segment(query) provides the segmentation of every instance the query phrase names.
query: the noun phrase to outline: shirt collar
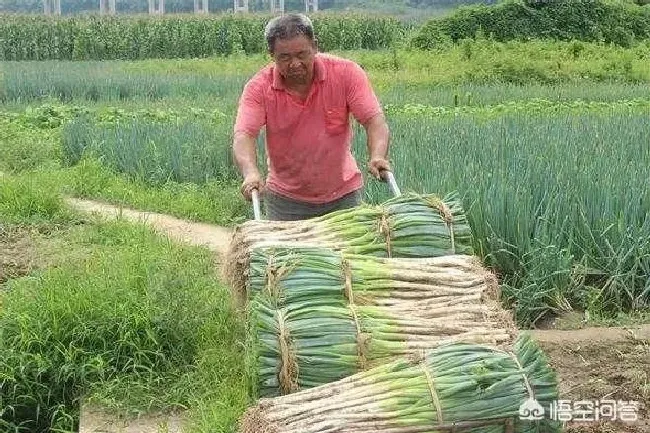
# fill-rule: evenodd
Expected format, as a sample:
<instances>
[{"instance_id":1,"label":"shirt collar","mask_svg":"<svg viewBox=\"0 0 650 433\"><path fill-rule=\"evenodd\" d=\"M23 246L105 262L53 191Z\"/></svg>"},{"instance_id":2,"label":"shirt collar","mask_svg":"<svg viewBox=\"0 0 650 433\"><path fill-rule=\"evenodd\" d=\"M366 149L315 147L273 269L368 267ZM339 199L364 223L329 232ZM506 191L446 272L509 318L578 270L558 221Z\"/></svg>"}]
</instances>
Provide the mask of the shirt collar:
<instances>
[{"instance_id":1,"label":"shirt collar","mask_svg":"<svg viewBox=\"0 0 650 433\"><path fill-rule=\"evenodd\" d=\"M327 71L324 62L321 57L321 53L316 53L314 61L314 81L322 82L326 80L327 76ZM273 70L273 80L272 85L273 89L283 90L287 88L282 81L282 78L277 68L274 65Z\"/></svg>"}]
</instances>

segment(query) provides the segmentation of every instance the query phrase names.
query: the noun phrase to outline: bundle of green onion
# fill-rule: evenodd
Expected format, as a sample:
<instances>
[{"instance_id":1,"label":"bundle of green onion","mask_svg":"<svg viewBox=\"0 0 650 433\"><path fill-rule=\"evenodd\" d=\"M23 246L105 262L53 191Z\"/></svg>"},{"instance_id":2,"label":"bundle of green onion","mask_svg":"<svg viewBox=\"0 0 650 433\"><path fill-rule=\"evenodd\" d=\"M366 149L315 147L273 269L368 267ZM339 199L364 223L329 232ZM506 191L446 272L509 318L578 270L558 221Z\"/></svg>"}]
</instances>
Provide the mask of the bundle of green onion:
<instances>
[{"instance_id":1,"label":"bundle of green onion","mask_svg":"<svg viewBox=\"0 0 650 433\"><path fill-rule=\"evenodd\" d=\"M524 419L542 415L558 397L557 379L544 354L528 334L523 333L508 350L471 343L452 343L417 354L405 356L334 382L288 395L262 399L243 414L238 427L238 433L327 433L336 432L369 433L479 432L484 433L548 433L561 431L559 423L543 416L538 420Z\"/></svg>"},{"instance_id":2,"label":"bundle of green onion","mask_svg":"<svg viewBox=\"0 0 650 433\"><path fill-rule=\"evenodd\" d=\"M492 274L483 268L475 257L466 255L445 256L425 259L394 259L355 255L314 247L261 247L254 250L251 260L250 297L249 309L252 334L256 341L260 392L266 396L286 393L335 381L397 356L455 341L509 344L516 330L511 316L498 303L498 286Z\"/></svg>"},{"instance_id":3,"label":"bundle of green onion","mask_svg":"<svg viewBox=\"0 0 650 433\"><path fill-rule=\"evenodd\" d=\"M324 306L346 307L350 304L361 306L381 306L394 312L403 310L407 315L432 318L443 316L455 319L480 320L483 313L482 301L497 300L499 296L497 278L482 266L478 258L467 255L452 255L420 259L388 258L350 254L322 247L292 246L256 247L251 253L250 266L246 298L263 295L276 307L284 306L288 309Z\"/></svg>"},{"instance_id":4,"label":"bundle of green onion","mask_svg":"<svg viewBox=\"0 0 650 433\"><path fill-rule=\"evenodd\" d=\"M237 291L243 291L247 280L251 252L257 247L278 245L309 246L319 246L347 253L380 257L422 258L456 254L473 254L471 230L461 205L455 194L449 194L442 199L437 196L408 193L375 206L366 204L303 221L248 221L235 228L224 266L225 276L232 287Z\"/></svg>"},{"instance_id":5,"label":"bundle of green onion","mask_svg":"<svg viewBox=\"0 0 650 433\"><path fill-rule=\"evenodd\" d=\"M429 349L451 342L467 342L509 345L517 331L502 320L502 312L495 306L470 305L468 309L473 316L482 309L483 318L458 319L463 313L450 312L447 317L443 312L433 319L408 315L408 309L397 310L371 306L296 306L275 308L262 298L257 298L252 303L252 329L255 340L259 391L262 396L286 394L332 382L388 361L392 358L424 349Z\"/></svg>"}]
</instances>

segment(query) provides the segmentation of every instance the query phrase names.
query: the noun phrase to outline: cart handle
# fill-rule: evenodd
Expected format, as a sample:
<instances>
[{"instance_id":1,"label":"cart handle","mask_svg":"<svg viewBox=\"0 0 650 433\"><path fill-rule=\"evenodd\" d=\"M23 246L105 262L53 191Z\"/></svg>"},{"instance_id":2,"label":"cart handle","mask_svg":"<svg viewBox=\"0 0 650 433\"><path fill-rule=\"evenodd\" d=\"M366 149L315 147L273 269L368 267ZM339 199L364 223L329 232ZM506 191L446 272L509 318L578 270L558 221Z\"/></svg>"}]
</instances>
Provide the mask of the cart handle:
<instances>
[{"instance_id":1,"label":"cart handle","mask_svg":"<svg viewBox=\"0 0 650 433\"><path fill-rule=\"evenodd\" d=\"M388 183L392 194L396 197L401 195L401 192L396 182L394 175L391 171L385 170L380 170L380 176L382 180ZM252 199L254 215L255 220L261 220L261 213L260 208L259 193L257 188L252 190Z\"/></svg>"},{"instance_id":2,"label":"cart handle","mask_svg":"<svg viewBox=\"0 0 650 433\"><path fill-rule=\"evenodd\" d=\"M252 198L254 214L255 220L261 220L261 216L260 205L258 189L256 188L252 190Z\"/></svg>"},{"instance_id":3,"label":"cart handle","mask_svg":"<svg viewBox=\"0 0 650 433\"><path fill-rule=\"evenodd\" d=\"M401 196L401 192L397 184L394 176L392 172L388 170L382 170L381 169L380 174L381 179L389 184L389 187L394 197Z\"/></svg>"}]
</instances>

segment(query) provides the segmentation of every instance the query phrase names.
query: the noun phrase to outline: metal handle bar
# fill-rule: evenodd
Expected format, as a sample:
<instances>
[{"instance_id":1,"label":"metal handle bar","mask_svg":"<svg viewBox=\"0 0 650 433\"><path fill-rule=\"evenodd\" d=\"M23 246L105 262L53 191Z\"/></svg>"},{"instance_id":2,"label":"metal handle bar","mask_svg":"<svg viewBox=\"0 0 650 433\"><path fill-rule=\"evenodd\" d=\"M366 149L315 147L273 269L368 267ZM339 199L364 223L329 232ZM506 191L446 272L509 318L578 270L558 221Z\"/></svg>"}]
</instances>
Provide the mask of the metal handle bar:
<instances>
[{"instance_id":1,"label":"metal handle bar","mask_svg":"<svg viewBox=\"0 0 650 433\"><path fill-rule=\"evenodd\" d=\"M255 220L260 220L261 218L259 195L257 188L256 188L252 190L252 198L254 214Z\"/></svg>"},{"instance_id":2,"label":"metal handle bar","mask_svg":"<svg viewBox=\"0 0 650 433\"><path fill-rule=\"evenodd\" d=\"M385 170L380 171L380 177L389 184L390 189L392 194L396 197L401 195L401 192L396 182L394 175L391 171ZM261 220L261 216L259 196L258 190L256 188L252 190L252 197L254 216L255 220Z\"/></svg>"},{"instance_id":3,"label":"metal handle bar","mask_svg":"<svg viewBox=\"0 0 650 433\"><path fill-rule=\"evenodd\" d=\"M380 173L380 177L389 184L389 187L394 197L401 196L401 192L397 184L394 176L392 172L387 170L382 170Z\"/></svg>"}]
</instances>

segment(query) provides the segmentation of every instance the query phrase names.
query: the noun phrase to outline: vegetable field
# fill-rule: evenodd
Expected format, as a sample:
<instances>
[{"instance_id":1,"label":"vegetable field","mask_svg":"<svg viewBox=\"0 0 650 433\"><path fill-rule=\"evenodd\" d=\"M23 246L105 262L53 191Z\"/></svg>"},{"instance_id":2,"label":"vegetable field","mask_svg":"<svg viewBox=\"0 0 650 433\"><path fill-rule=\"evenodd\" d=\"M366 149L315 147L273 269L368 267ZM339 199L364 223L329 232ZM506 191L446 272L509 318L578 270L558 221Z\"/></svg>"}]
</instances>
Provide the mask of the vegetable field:
<instances>
[{"instance_id":1,"label":"vegetable field","mask_svg":"<svg viewBox=\"0 0 650 433\"><path fill-rule=\"evenodd\" d=\"M125 221L106 223L71 211L61 197L87 198L231 228L252 218L252 208L239 194L240 177L231 158L232 126L242 86L267 61L261 36L266 17L68 17L57 20L17 15L0 21L0 430L15 432L68 432L77 429L81 398L122 412L189 409L193 432L232 432L256 391L246 325L233 306L224 276L216 274L214 259L204 249L175 245ZM571 8L558 12L507 1L493 9L479 5L417 29L389 17L319 14L315 21L323 49L359 62L367 72L383 106L391 131L391 161L401 192L443 197L462 206L454 241L459 250L470 251L499 279L501 306L511 311L519 329L548 326L576 316L580 326L647 322L650 315L650 47L647 30L649 8L623 3L600 5L585 18ZM408 256L447 250L448 225L442 218L434 227L396 224L393 249ZM354 223L324 219L308 229L322 236L326 227L350 241L351 254L383 251L389 246L362 244L376 214L366 211L354 215ZM341 308L331 335L333 364L332 378L353 372L355 327ZM614 395L650 402L647 367L650 343L629 344L640 354ZM390 198L388 187L366 175L366 133L354 123L353 152L366 176L365 201L376 206ZM378 325L375 352L400 345L404 336L391 327L402 318L376 318L376 310L360 308L361 322ZM353 276L365 280L364 297L378 296L386 288L378 270L390 269L353 256ZM315 316L336 310L314 297L289 316L286 323L306 323L318 331ZM276 336L274 308L261 305L261 320L266 328L266 375L275 368ZM516 395L517 366L499 353L488 353L506 386L493 395ZM553 29L516 26L496 32L507 18L543 16L551 20ZM332 293L337 290L328 253L317 252L312 259ZM424 393L428 385L398 361L391 367ZM301 360L305 383L317 383L319 371L306 354ZM469 408L456 407L453 389L443 396L453 410L486 410L478 400ZM266 256L261 255L251 278L264 286ZM260 168L265 171L264 135L258 140ZM396 411L408 411L411 400L401 395ZM411 204L401 209L413 216L425 211ZM429 362L441 362L447 352L443 347ZM521 346L527 360L531 353L526 339ZM594 25L581 34L582 18ZM341 360L337 344L350 352ZM555 361L565 352L550 349ZM302 288L300 277L287 283ZM322 248L329 237L316 238ZM501 411L513 409L505 400Z\"/></svg>"},{"instance_id":2,"label":"vegetable field","mask_svg":"<svg viewBox=\"0 0 650 433\"><path fill-rule=\"evenodd\" d=\"M392 130L392 159L399 184L406 190L421 193L459 193L474 235L474 250L503 277L506 303L516 311L519 325L527 327L549 313L559 314L574 309L610 316L646 306L650 296L648 279L650 243L649 194L644 179L650 178L650 153L644 137L647 131L650 94L642 84L620 82L548 85L482 84L422 83L405 76L391 88L379 67L369 72L377 77L379 91ZM65 62L44 70L17 63L6 65L6 105L35 107L4 114L6 123L25 127L21 134L53 134L60 167L78 175L79 170L99 170L97 181L75 183L78 193L115 199L116 191L101 184L117 172L140 185L120 199L138 203L138 189L191 188L197 196L203 188L235 188L239 178L229 150L237 93L249 75L227 70L213 79L209 65L202 61L168 64L178 70L155 75L146 72L164 69L154 62L127 65L90 63L71 64L71 74L64 75ZM205 200L190 199L180 215L203 218L225 225L250 217L246 204L241 202L215 219L206 215ZM374 204L388 197L388 188L368 180L366 199ZM399 54L405 68L418 74L423 57L405 52ZM365 157L365 134L357 127L353 152L361 164ZM243 60L242 68L252 71L265 60ZM10 154L4 170L19 169L24 160L12 161ZM155 209L171 211L171 205L159 200ZM371 65L378 60L361 53L359 59ZM32 105L41 99L56 101L53 105ZM260 162L264 166L262 139L260 139ZM489 48L478 42L476 49L484 51ZM192 105L192 98L205 102Z\"/></svg>"}]
</instances>

